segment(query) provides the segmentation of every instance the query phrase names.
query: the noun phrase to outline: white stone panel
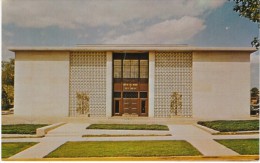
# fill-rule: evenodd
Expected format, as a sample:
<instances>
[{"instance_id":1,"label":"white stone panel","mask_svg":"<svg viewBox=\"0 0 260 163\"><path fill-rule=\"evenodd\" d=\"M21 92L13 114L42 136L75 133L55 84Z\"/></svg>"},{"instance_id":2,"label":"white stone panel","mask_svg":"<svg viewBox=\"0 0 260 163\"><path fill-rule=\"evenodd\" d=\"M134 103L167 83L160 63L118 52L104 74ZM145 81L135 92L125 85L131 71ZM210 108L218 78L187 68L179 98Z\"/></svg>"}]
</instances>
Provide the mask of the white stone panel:
<instances>
[{"instance_id":1,"label":"white stone panel","mask_svg":"<svg viewBox=\"0 0 260 163\"><path fill-rule=\"evenodd\" d=\"M149 112L149 117L154 117L154 91L155 75L155 52L149 52L149 97L148 95L149 99L149 110L148 114Z\"/></svg>"},{"instance_id":2,"label":"white stone panel","mask_svg":"<svg viewBox=\"0 0 260 163\"><path fill-rule=\"evenodd\" d=\"M15 61L15 97L14 101L15 105L14 114L20 116L35 116L33 117L42 116L68 116L69 100L69 52L53 52L49 51L41 52L29 52L25 51L23 52L16 52Z\"/></svg>"},{"instance_id":3,"label":"white stone panel","mask_svg":"<svg viewBox=\"0 0 260 163\"><path fill-rule=\"evenodd\" d=\"M88 95L89 99L89 106L90 112L85 114L90 114L91 117L106 117L106 77L107 71L106 67L107 61L106 52L73 52L70 56L70 112L69 116L81 116L77 110L77 93L84 93Z\"/></svg>"},{"instance_id":4,"label":"white stone panel","mask_svg":"<svg viewBox=\"0 0 260 163\"><path fill-rule=\"evenodd\" d=\"M203 52L193 52L193 107L194 117L198 118L211 119L229 119L244 118L248 118L250 114L250 108L249 110L250 102L250 55L244 52Z\"/></svg>"},{"instance_id":5,"label":"white stone panel","mask_svg":"<svg viewBox=\"0 0 260 163\"><path fill-rule=\"evenodd\" d=\"M112 79L113 75L112 71L113 73L112 62L112 52L108 52L106 53L107 57L107 61L106 64L107 68L106 77L106 117L111 117L112 115Z\"/></svg>"}]
</instances>

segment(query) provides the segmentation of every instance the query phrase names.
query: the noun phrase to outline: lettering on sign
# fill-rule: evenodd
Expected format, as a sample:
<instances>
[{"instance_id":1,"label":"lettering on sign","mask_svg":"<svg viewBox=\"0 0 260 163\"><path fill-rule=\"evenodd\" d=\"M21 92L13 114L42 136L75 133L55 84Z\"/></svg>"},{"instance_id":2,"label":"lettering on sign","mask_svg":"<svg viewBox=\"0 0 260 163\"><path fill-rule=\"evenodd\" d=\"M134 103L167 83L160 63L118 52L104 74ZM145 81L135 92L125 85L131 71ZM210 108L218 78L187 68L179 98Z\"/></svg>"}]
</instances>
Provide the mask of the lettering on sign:
<instances>
[{"instance_id":1,"label":"lettering on sign","mask_svg":"<svg viewBox=\"0 0 260 163\"><path fill-rule=\"evenodd\" d=\"M123 89L126 90L137 90L138 88L138 84L136 83L124 83L123 85Z\"/></svg>"}]
</instances>

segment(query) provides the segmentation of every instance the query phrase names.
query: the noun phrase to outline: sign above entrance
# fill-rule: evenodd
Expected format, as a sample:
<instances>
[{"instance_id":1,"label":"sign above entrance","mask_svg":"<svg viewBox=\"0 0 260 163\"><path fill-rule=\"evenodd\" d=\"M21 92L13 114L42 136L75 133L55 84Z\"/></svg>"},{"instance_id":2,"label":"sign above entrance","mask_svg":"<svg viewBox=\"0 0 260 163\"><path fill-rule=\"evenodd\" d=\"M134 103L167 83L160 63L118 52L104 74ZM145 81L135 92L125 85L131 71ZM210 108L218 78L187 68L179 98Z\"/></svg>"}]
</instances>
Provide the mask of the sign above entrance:
<instances>
[{"instance_id":1,"label":"sign above entrance","mask_svg":"<svg viewBox=\"0 0 260 163\"><path fill-rule=\"evenodd\" d=\"M138 83L124 83L123 86L123 90L129 91L133 91L138 89Z\"/></svg>"}]
</instances>

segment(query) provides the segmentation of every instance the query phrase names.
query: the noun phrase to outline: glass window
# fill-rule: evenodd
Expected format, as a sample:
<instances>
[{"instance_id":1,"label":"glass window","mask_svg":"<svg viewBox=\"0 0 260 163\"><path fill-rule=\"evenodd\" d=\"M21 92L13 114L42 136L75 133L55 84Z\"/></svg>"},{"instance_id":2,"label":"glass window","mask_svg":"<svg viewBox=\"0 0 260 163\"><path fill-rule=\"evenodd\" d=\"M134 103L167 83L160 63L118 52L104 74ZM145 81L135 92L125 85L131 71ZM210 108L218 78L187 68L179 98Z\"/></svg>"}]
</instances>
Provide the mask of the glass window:
<instances>
[{"instance_id":1,"label":"glass window","mask_svg":"<svg viewBox=\"0 0 260 163\"><path fill-rule=\"evenodd\" d=\"M114 60L114 78L121 78L121 73L122 75L121 70L121 60Z\"/></svg>"},{"instance_id":2,"label":"glass window","mask_svg":"<svg viewBox=\"0 0 260 163\"><path fill-rule=\"evenodd\" d=\"M138 60L123 60L123 78L138 78L139 74Z\"/></svg>"},{"instance_id":3,"label":"glass window","mask_svg":"<svg viewBox=\"0 0 260 163\"><path fill-rule=\"evenodd\" d=\"M130 60L123 60L123 78L130 78L131 74L130 75L131 71L131 64Z\"/></svg>"},{"instance_id":4,"label":"glass window","mask_svg":"<svg viewBox=\"0 0 260 163\"><path fill-rule=\"evenodd\" d=\"M148 78L148 60L140 60L140 78Z\"/></svg>"},{"instance_id":5,"label":"glass window","mask_svg":"<svg viewBox=\"0 0 260 163\"><path fill-rule=\"evenodd\" d=\"M123 92L123 98L138 98L138 92Z\"/></svg>"},{"instance_id":6,"label":"glass window","mask_svg":"<svg viewBox=\"0 0 260 163\"><path fill-rule=\"evenodd\" d=\"M115 100L115 113L119 113L119 100Z\"/></svg>"},{"instance_id":7,"label":"glass window","mask_svg":"<svg viewBox=\"0 0 260 163\"><path fill-rule=\"evenodd\" d=\"M140 98L147 98L147 92L140 92Z\"/></svg>"},{"instance_id":8,"label":"glass window","mask_svg":"<svg viewBox=\"0 0 260 163\"><path fill-rule=\"evenodd\" d=\"M146 112L145 105L146 101L144 100L142 100L141 103L141 113L145 113Z\"/></svg>"},{"instance_id":9,"label":"glass window","mask_svg":"<svg viewBox=\"0 0 260 163\"><path fill-rule=\"evenodd\" d=\"M121 60L114 60L114 65L117 66L121 66Z\"/></svg>"},{"instance_id":10,"label":"glass window","mask_svg":"<svg viewBox=\"0 0 260 163\"><path fill-rule=\"evenodd\" d=\"M149 74L148 71L149 71L148 66L148 60L140 59L142 60L134 59L126 59L122 60L116 59L118 60L114 60L114 78L140 78L145 78L147 79ZM122 70L122 66L123 68L123 73ZM139 64L140 62L140 66Z\"/></svg>"},{"instance_id":11,"label":"glass window","mask_svg":"<svg viewBox=\"0 0 260 163\"><path fill-rule=\"evenodd\" d=\"M121 98L121 92L114 92L113 96L114 94L114 98Z\"/></svg>"}]
</instances>

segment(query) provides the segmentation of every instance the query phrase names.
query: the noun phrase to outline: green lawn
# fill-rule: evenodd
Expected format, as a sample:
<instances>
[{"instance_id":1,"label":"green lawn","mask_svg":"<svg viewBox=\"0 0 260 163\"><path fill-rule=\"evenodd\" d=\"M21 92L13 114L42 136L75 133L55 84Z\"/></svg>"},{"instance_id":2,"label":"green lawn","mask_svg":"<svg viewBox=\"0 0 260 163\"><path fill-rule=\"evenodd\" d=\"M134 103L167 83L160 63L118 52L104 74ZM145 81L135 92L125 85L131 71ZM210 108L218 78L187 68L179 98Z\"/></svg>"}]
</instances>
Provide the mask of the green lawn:
<instances>
[{"instance_id":1,"label":"green lawn","mask_svg":"<svg viewBox=\"0 0 260 163\"><path fill-rule=\"evenodd\" d=\"M169 130L167 126L165 125L160 125L154 124L150 125L144 124L92 124L86 129L99 129L116 130Z\"/></svg>"},{"instance_id":2,"label":"green lawn","mask_svg":"<svg viewBox=\"0 0 260 163\"><path fill-rule=\"evenodd\" d=\"M143 157L164 156L188 156L201 155L201 153L186 141L121 141L115 141L117 142L109 141L104 141L102 142L68 142L63 145L45 157L48 158L54 158L65 157L69 158L82 157Z\"/></svg>"},{"instance_id":3,"label":"green lawn","mask_svg":"<svg viewBox=\"0 0 260 163\"><path fill-rule=\"evenodd\" d=\"M223 120L220 120L216 121L199 121L198 124L208 127L221 132L228 132L245 131L254 131L259 130L259 121L257 120L229 120L227 121Z\"/></svg>"},{"instance_id":4,"label":"green lawn","mask_svg":"<svg viewBox=\"0 0 260 163\"><path fill-rule=\"evenodd\" d=\"M259 155L259 139L225 139L221 140L214 140L225 146L233 150L242 155Z\"/></svg>"},{"instance_id":5,"label":"green lawn","mask_svg":"<svg viewBox=\"0 0 260 163\"><path fill-rule=\"evenodd\" d=\"M12 125L2 125L2 134L36 134L36 129L42 127L47 126L47 124L16 124Z\"/></svg>"},{"instance_id":6,"label":"green lawn","mask_svg":"<svg viewBox=\"0 0 260 163\"><path fill-rule=\"evenodd\" d=\"M32 142L15 142L13 143L2 143L2 158L7 158L16 154L38 143Z\"/></svg>"}]
</instances>

